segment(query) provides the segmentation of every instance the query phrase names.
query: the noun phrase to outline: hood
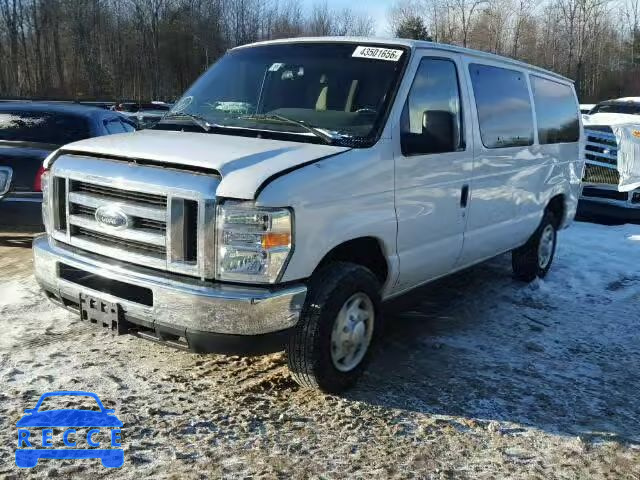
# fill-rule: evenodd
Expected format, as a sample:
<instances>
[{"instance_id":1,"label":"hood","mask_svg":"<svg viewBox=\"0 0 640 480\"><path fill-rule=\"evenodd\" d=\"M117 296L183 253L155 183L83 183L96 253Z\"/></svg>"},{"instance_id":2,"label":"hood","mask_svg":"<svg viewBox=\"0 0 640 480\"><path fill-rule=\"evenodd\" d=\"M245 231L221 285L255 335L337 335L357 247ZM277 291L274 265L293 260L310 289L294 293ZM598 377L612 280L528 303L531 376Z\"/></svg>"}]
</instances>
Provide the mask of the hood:
<instances>
[{"instance_id":1,"label":"hood","mask_svg":"<svg viewBox=\"0 0 640 480\"><path fill-rule=\"evenodd\" d=\"M623 114L615 113L596 113L591 115L583 115L583 123L585 126L594 125L610 125L633 124L640 124L640 115Z\"/></svg>"},{"instance_id":2,"label":"hood","mask_svg":"<svg viewBox=\"0 0 640 480\"><path fill-rule=\"evenodd\" d=\"M161 163L189 166L216 170L222 178L216 194L221 197L244 199L253 199L260 186L270 178L279 173L350 149L345 147L265 139L251 138L231 135L157 130L143 130L135 133L113 135L93 138L66 145L61 151L85 153L91 155L115 156L125 158L150 160Z\"/></svg>"},{"instance_id":3,"label":"hood","mask_svg":"<svg viewBox=\"0 0 640 480\"><path fill-rule=\"evenodd\" d=\"M114 415L110 415L99 411L62 409L58 410L52 410L34 413L23 416L16 424L17 427L119 427L123 425L121 421Z\"/></svg>"}]
</instances>

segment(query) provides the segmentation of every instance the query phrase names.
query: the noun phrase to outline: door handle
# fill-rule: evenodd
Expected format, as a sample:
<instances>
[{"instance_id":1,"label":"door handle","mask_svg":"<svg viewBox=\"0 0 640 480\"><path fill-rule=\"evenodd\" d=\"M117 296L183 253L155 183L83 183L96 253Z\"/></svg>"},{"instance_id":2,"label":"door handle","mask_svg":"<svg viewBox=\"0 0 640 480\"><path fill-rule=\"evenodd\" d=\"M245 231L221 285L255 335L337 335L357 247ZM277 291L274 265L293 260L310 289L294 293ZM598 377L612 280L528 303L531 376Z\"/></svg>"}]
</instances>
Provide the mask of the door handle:
<instances>
[{"instance_id":1,"label":"door handle","mask_svg":"<svg viewBox=\"0 0 640 480\"><path fill-rule=\"evenodd\" d=\"M461 193L460 204L461 208L466 208L468 203L469 191L469 186L470 185L466 184L462 186Z\"/></svg>"}]
</instances>

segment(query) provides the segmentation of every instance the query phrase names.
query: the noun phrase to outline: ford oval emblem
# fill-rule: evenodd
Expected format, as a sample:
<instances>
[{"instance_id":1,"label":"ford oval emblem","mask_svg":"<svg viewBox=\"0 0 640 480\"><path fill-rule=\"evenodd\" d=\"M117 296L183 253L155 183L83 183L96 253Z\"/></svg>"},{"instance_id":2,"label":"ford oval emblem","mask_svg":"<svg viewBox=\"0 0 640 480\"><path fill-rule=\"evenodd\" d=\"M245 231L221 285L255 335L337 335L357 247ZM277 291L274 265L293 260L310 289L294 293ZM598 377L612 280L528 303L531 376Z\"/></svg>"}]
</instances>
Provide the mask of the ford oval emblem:
<instances>
[{"instance_id":1,"label":"ford oval emblem","mask_svg":"<svg viewBox=\"0 0 640 480\"><path fill-rule=\"evenodd\" d=\"M102 206L96 209L95 214L95 219L100 225L119 230L127 228L129 226L130 220L128 216L117 206L111 205L105 205L107 206Z\"/></svg>"}]
</instances>

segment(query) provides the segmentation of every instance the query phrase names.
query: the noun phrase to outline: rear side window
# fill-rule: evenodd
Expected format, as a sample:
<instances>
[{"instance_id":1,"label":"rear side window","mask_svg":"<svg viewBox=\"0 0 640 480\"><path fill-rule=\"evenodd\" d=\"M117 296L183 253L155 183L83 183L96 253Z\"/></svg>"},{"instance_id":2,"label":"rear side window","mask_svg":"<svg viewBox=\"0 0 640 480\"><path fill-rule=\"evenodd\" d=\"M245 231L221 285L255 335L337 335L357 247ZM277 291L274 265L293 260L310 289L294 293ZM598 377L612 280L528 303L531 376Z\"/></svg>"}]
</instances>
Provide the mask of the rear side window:
<instances>
[{"instance_id":1,"label":"rear side window","mask_svg":"<svg viewBox=\"0 0 640 480\"><path fill-rule=\"evenodd\" d=\"M579 138L579 129L578 108L572 88L567 85L532 75L530 76L536 110L536 115L539 140L539 144L549 144L571 142L577 142Z\"/></svg>"},{"instance_id":2,"label":"rear side window","mask_svg":"<svg viewBox=\"0 0 640 480\"><path fill-rule=\"evenodd\" d=\"M491 149L532 145L534 137L533 114L525 74L521 72L497 67L477 64L471 64L469 68L475 99L481 136L484 146Z\"/></svg>"},{"instance_id":3,"label":"rear side window","mask_svg":"<svg viewBox=\"0 0 640 480\"><path fill-rule=\"evenodd\" d=\"M64 113L52 112L8 110L0 110L0 140L42 143L57 145L62 145L83 139L91 137L89 122L83 117Z\"/></svg>"}]
</instances>

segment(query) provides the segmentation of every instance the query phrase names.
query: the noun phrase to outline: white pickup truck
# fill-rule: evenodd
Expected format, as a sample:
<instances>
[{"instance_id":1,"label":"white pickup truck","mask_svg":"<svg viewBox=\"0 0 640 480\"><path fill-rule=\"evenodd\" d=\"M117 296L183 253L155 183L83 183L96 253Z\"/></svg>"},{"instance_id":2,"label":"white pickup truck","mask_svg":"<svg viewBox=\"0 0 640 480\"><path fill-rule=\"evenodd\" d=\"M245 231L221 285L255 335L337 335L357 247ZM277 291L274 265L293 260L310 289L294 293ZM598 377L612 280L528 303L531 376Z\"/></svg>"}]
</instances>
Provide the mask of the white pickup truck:
<instances>
[{"instance_id":1,"label":"white pickup truck","mask_svg":"<svg viewBox=\"0 0 640 480\"><path fill-rule=\"evenodd\" d=\"M582 195L578 207L578 214L587 217L598 217L626 222L640 220L640 97L626 97L599 103L588 114L583 116L586 141L586 161Z\"/></svg>"},{"instance_id":2,"label":"white pickup truck","mask_svg":"<svg viewBox=\"0 0 640 480\"><path fill-rule=\"evenodd\" d=\"M511 250L515 277L527 281L544 276L552 265L558 229L568 226L575 215L583 166L584 142L577 100L571 81L553 73L512 60L475 51L430 42L341 38L277 40L232 49L206 72L153 129L68 144L50 156L46 162L44 218L48 233L34 241L35 275L48 297L90 322L198 352L256 353L285 348L292 375L300 384L330 392L343 391L359 377L382 330L381 302L438 278Z\"/></svg>"}]
</instances>

